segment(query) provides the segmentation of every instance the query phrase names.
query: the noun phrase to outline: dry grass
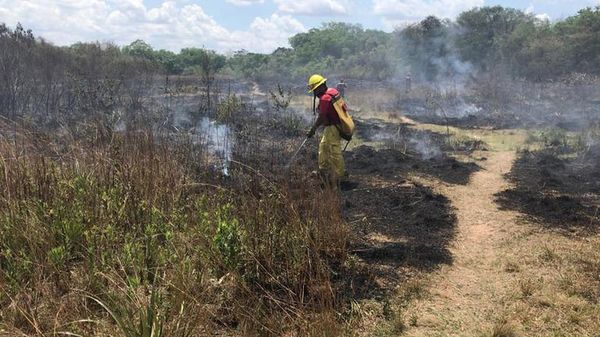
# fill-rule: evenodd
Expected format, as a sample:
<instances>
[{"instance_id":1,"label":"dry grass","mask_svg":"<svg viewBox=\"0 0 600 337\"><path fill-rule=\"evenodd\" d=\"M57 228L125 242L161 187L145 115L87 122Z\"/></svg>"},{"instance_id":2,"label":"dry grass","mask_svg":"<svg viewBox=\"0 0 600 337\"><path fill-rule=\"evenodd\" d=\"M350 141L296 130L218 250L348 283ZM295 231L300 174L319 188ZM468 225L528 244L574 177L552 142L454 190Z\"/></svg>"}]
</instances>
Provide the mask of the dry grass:
<instances>
[{"instance_id":1,"label":"dry grass","mask_svg":"<svg viewBox=\"0 0 600 337\"><path fill-rule=\"evenodd\" d=\"M497 323L494 327L490 337L517 337L518 335L515 331L514 327L507 322L506 321L502 321L502 322Z\"/></svg>"},{"instance_id":2,"label":"dry grass","mask_svg":"<svg viewBox=\"0 0 600 337\"><path fill-rule=\"evenodd\" d=\"M330 331L336 331L337 319L327 319L343 301L332 279L332 266L344 264L348 231L340 216L319 200L336 200L335 191L321 189L309 180L281 184L243 166L228 180L219 180L209 166L203 166L197 155L203 152L185 140L156 134L149 130L114 135L108 142L98 142L72 135L66 138L17 128L17 135L0 139L0 250L0 334L45 336L62 334L142 336L196 336L228 331L250 336L277 336L294 331L306 336L326 325Z\"/></svg>"},{"instance_id":3,"label":"dry grass","mask_svg":"<svg viewBox=\"0 0 600 337\"><path fill-rule=\"evenodd\" d=\"M597 318L600 314L600 257L599 253L600 243L598 237L586 238L570 237L551 232L536 233L514 241L508 249L513 249L515 254L522 257L520 262L524 270L519 273L520 277L514 286L515 297L508 301L508 310L515 325L520 326L527 336L541 335L548 336L597 336L600 332L600 323Z\"/></svg>"}]
</instances>

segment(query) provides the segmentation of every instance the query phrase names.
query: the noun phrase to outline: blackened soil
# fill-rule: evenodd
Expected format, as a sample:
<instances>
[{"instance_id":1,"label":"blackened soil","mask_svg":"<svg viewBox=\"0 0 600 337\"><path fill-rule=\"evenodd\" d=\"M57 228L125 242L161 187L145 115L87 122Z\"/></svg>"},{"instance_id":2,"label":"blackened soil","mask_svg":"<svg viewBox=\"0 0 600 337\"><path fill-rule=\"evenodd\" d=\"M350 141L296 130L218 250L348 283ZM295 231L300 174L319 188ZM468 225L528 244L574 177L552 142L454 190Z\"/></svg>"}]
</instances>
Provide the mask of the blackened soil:
<instances>
[{"instance_id":1,"label":"blackened soil","mask_svg":"<svg viewBox=\"0 0 600 337\"><path fill-rule=\"evenodd\" d=\"M441 265L453 263L449 245L455 235L456 216L449 200L429 187L414 181L414 176L451 184L467 185L472 174L481 169L477 164L461 162L450 156L450 151L455 153L458 149L448 147L445 136L426 130L418 130L406 124L389 123L378 120L357 120L357 131L360 138L367 141L377 141L383 143L382 150L363 145L345 153L346 167L353 185L351 189L342 192L344 216L353 229L354 237L351 243L351 252L369 272L370 278L353 277L347 279L353 298L383 296L403 281L421 272L429 271ZM467 153L484 149L484 144L467 144L459 150Z\"/></svg>"},{"instance_id":2,"label":"blackened soil","mask_svg":"<svg viewBox=\"0 0 600 337\"><path fill-rule=\"evenodd\" d=\"M430 188L410 180L409 176L429 172L448 181L468 182L468 176L476 169L447 159L440 161L425 161L404 155L396 150L375 150L371 147L361 146L346 154L346 164L355 188L342 193L344 214L355 235L351 250L370 270L372 279L354 280L351 288L355 297L383 295L400 282L420 271L428 271L442 264L451 264L452 260L449 245L455 234L456 217L448 199Z\"/></svg>"},{"instance_id":3,"label":"blackened soil","mask_svg":"<svg viewBox=\"0 0 600 337\"><path fill-rule=\"evenodd\" d=\"M565 159L558 156L555 151L549 149L541 151L522 152L509 174L510 179L516 187L497 194L497 200L500 205L507 209L517 210L531 218L545 228L557 229L568 233L572 232L583 233L598 233L600 229L599 207L600 202L600 146L580 154L576 157Z\"/></svg>"},{"instance_id":4,"label":"blackened soil","mask_svg":"<svg viewBox=\"0 0 600 337\"><path fill-rule=\"evenodd\" d=\"M420 158L419 154L412 151L403 152L399 150L389 149L375 150L374 148L366 146L361 146L346 155L346 160L351 174L366 175L387 179L393 179L400 175L409 173L423 175L432 177L448 183L464 185L468 183L470 176L481 168L477 164L461 162L442 153L439 157L427 159Z\"/></svg>"}]
</instances>

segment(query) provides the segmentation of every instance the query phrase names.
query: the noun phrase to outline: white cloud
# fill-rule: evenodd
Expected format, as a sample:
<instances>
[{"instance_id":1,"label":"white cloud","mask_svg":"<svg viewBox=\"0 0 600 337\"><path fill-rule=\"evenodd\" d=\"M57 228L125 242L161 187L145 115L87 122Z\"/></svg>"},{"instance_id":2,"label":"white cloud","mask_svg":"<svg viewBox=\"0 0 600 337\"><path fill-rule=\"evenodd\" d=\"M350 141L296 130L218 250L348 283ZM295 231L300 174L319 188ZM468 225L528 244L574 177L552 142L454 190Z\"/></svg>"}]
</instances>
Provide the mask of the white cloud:
<instances>
[{"instance_id":1,"label":"white cloud","mask_svg":"<svg viewBox=\"0 0 600 337\"><path fill-rule=\"evenodd\" d=\"M542 13L540 14L536 14L535 17L536 18L539 20L544 21L550 21L551 19L550 15L546 13Z\"/></svg>"},{"instance_id":2,"label":"white cloud","mask_svg":"<svg viewBox=\"0 0 600 337\"><path fill-rule=\"evenodd\" d=\"M226 2L230 3L237 6L247 6L256 4L260 4L264 3L264 0L226 0Z\"/></svg>"},{"instance_id":3,"label":"white cloud","mask_svg":"<svg viewBox=\"0 0 600 337\"><path fill-rule=\"evenodd\" d=\"M254 19L247 31L232 31L228 39L220 41L220 50L231 51L242 49L261 52L270 52L280 47L289 45L288 38L295 34L306 30L302 23L288 15L283 15L273 14L268 18L262 18L258 17Z\"/></svg>"},{"instance_id":4,"label":"white cloud","mask_svg":"<svg viewBox=\"0 0 600 337\"><path fill-rule=\"evenodd\" d=\"M523 11L527 14L533 15L535 18L541 21L550 21L551 18L549 14L545 13L540 13L536 14L535 12L535 8L533 4L531 4Z\"/></svg>"},{"instance_id":5,"label":"white cloud","mask_svg":"<svg viewBox=\"0 0 600 337\"><path fill-rule=\"evenodd\" d=\"M171 0L161 2L157 7L149 8L145 6L142 0L55 0L51 2L44 0L16 1L9 0L0 0L0 21L14 27L18 21L26 28L31 28L36 36L40 36L59 45L68 45L81 41L112 41L121 45L127 44L137 39L143 39L157 49L167 49L175 51L185 47L203 47L212 48L222 52L244 49L257 52L270 52L278 47L287 45L290 36L306 29L302 24L291 16L274 14L266 18L255 18L247 30L230 30L222 26L206 13L201 6L184 1Z\"/></svg>"},{"instance_id":6,"label":"white cloud","mask_svg":"<svg viewBox=\"0 0 600 337\"><path fill-rule=\"evenodd\" d=\"M373 0L374 9L374 13L385 17L389 22L398 21L405 21L410 20L414 21L422 19L430 15L433 15L442 18L453 18L462 12L470 9L484 5L484 0Z\"/></svg>"},{"instance_id":7,"label":"white cloud","mask_svg":"<svg viewBox=\"0 0 600 337\"><path fill-rule=\"evenodd\" d=\"M350 5L348 1L344 0L306 0L302 1L294 0L273 0L278 7L278 10L283 13L314 16L339 16L348 15L348 8Z\"/></svg>"}]
</instances>

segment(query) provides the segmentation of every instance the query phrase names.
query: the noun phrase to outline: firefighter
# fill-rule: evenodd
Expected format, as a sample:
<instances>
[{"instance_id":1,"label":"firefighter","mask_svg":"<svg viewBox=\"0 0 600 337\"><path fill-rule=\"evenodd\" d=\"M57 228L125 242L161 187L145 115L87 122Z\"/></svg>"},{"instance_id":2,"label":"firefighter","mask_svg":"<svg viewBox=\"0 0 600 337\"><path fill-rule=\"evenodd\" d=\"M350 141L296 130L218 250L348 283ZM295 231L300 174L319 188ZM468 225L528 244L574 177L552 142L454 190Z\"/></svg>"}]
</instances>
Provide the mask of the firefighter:
<instances>
[{"instance_id":1,"label":"firefighter","mask_svg":"<svg viewBox=\"0 0 600 337\"><path fill-rule=\"evenodd\" d=\"M336 86L336 88L340 94L342 98L345 98L345 91L347 87L347 85L344 80L345 79L341 79L339 83Z\"/></svg>"},{"instance_id":2,"label":"firefighter","mask_svg":"<svg viewBox=\"0 0 600 337\"><path fill-rule=\"evenodd\" d=\"M324 127L323 135L320 142L318 154L318 160L319 172L326 181L333 185L339 183L341 178L344 178L345 174L344 160L342 154L340 132L337 127L340 123L340 119L333 105L332 98L339 95L338 89L332 88L328 88L326 83L327 79L320 75L316 74L310 77L308 83L309 92L313 93L315 98L319 98L319 102L317 110L318 117L311 129L307 134L307 138L311 138L320 126Z\"/></svg>"}]
</instances>

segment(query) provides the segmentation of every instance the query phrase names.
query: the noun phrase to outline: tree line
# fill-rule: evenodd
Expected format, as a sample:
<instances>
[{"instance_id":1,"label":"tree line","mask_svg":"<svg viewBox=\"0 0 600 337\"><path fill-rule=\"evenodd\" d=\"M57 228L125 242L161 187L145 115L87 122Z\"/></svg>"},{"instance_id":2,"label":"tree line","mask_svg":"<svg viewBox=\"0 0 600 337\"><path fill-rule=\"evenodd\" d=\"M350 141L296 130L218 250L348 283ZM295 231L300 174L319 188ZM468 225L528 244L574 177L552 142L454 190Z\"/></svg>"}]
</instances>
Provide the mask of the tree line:
<instances>
[{"instance_id":1,"label":"tree line","mask_svg":"<svg viewBox=\"0 0 600 337\"><path fill-rule=\"evenodd\" d=\"M132 109L139 107L142 95L148 92L156 75L198 74L202 84L208 88L217 74L254 80L303 80L309 73L322 72L331 76L387 80L403 76L407 72L429 81L470 73L500 71L511 76L539 82L557 79L572 73L600 75L600 7L582 9L574 16L555 22L541 19L519 10L497 6L476 8L462 13L453 21L430 16L420 22L399 28L389 33L346 23L333 22L290 37L290 48L279 48L268 55L241 50L227 56L204 48L184 48L179 53L156 49L140 39L124 47L109 43L83 42L66 47L57 47L35 36L19 24L14 30L0 23L0 113L6 117L23 115L24 111L33 111L38 115L60 113L67 117L87 111L111 113L117 106Z\"/></svg>"},{"instance_id":2,"label":"tree line","mask_svg":"<svg viewBox=\"0 0 600 337\"><path fill-rule=\"evenodd\" d=\"M409 72L431 81L452 75L499 69L512 76L533 81L542 81L556 79L574 72L596 75L600 73L600 7L582 9L574 16L555 22L543 19L516 9L495 6L475 8L462 13L453 21L430 16L420 22L396 29L390 33L374 30L364 29L359 25L343 23L330 23L290 37L291 48L281 48L269 55L258 54L241 51L229 58L227 64L235 73L254 78L283 76L300 77L309 73L325 71L347 77L382 79L391 79Z\"/></svg>"},{"instance_id":3,"label":"tree line","mask_svg":"<svg viewBox=\"0 0 600 337\"><path fill-rule=\"evenodd\" d=\"M455 21L441 20L435 17L429 17L419 23L394 32L400 50L400 54L410 67L426 74L428 79L433 79L445 71L461 71L461 68L470 67L469 71L488 71L499 68L514 77L524 78L536 82L556 79L574 72L598 75L600 71L600 7L583 9L576 15L561 21L551 22L515 9L496 6L490 7L476 8L460 14Z\"/></svg>"}]
</instances>

